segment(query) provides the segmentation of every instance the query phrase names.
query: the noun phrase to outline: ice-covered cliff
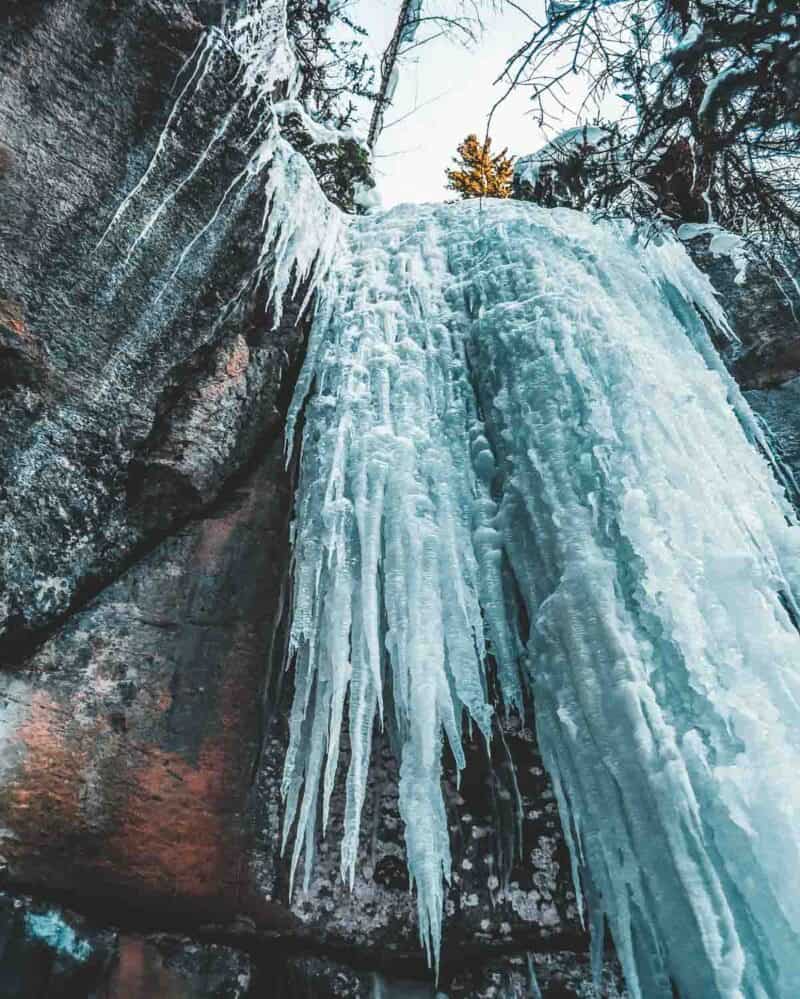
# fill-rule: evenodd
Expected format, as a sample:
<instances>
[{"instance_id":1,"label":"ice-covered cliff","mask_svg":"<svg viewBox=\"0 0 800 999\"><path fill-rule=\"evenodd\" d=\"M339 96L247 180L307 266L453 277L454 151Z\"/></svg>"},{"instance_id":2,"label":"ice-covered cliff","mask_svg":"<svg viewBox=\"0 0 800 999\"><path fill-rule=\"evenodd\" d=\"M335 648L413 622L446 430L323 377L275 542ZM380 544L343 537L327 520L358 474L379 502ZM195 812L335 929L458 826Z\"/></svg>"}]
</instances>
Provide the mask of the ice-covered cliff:
<instances>
[{"instance_id":1,"label":"ice-covered cliff","mask_svg":"<svg viewBox=\"0 0 800 999\"><path fill-rule=\"evenodd\" d=\"M450 835L440 783L445 755L463 770L462 735L470 725L490 740L492 712L532 712L570 845L575 879L587 902L599 959L607 919L633 996L772 997L794 997L800 988L800 872L798 770L800 763L800 612L797 605L800 534L758 424L712 348L701 315L724 331L726 322L710 285L676 243L639 247L628 233L570 211L488 201L461 205L406 207L353 223L323 292L289 420L290 436L303 416L301 465L294 530L293 655L296 685L284 785L288 800L285 833L295 835L294 859L313 863L318 809L325 825L344 730L350 747L341 873L352 882L373 730L385 724L400 757L400 806L423 943L438 960L445 883L451 878Z\"/></svg>"},{"instance_id":2,"label":"ice-covered cliff","mask_svg":"<svg viewBox=\"0 0 800 999\"><path fill-rule=\"evenodd\" d=\"M704 281L668 248L644 252L574 216L509 205L406 209L352 223L342 244L337 206L350 209L369 172L357 141L311 121L296 99L298 81L283 0L7 0L0 26L0 992L16 999L68 994L148 999L152 996L434 996L415 936L442 950L439 987L453 997L594 995L552 789L535 743L532 704L591 911L608 913L631 980L641 972L645 995L660 962L684 992L784 990L793 964L780 958L791 930L791 790L776 781L792 760L791 714L776 670L791 684L791 585L777 578L791 563L792 519L748 438L759 436L685 301L717 311ZM333 263L292 416L296 443L305 440L295 524L294 652L298 691L291 732L292 675L282 655L287 600L291 482L281 460L285 416L308 334L310 289ZM794 428L792 389L757 399L773 428ZM796 372L793 359L750 363L749 384L770 385ZM620 994L611 959L599 994ZM302 846L317 852L304 887ZM406 852L418 886L409 896Z\"/></svg>"}]
</instances>

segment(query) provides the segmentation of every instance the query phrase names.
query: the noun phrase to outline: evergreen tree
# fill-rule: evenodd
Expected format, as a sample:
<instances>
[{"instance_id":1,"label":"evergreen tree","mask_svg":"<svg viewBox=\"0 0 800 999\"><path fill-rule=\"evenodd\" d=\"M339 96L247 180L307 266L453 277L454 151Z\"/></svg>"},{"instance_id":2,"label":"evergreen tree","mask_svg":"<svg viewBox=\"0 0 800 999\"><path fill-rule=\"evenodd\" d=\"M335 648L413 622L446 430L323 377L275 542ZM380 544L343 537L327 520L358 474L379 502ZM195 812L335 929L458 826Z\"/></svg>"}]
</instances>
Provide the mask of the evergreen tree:
<instances>
[{"instance_id":1,"label":"evergreen tree","mask_svg":"<svg viewBox=\"0 0 800 999\"><path fill-rule=\"evenodd\" d=\"M507 198L511 196L513 175L513 157L508 157L506 148L494 156L491 151L491 137L481 143L476 134L471 134L457 147L458 157L453 160L455 167L446 171L448 189L457 191L463 198L488 197Z\"/></svg>"},{"instance_id":2,"label":"evergreen tree","mask_svg":"<svg viewBox=\"0 0 800 999\"><path fill-rule=\"evenodd\" d=\"M335 129L350 128L356 115L359 99L374 99L374 73L365 46L366 30L349 18L350 0L287 0L287 20L289 32L301 72L300 98L315 119Z\"/></svg>"}]
</instances>

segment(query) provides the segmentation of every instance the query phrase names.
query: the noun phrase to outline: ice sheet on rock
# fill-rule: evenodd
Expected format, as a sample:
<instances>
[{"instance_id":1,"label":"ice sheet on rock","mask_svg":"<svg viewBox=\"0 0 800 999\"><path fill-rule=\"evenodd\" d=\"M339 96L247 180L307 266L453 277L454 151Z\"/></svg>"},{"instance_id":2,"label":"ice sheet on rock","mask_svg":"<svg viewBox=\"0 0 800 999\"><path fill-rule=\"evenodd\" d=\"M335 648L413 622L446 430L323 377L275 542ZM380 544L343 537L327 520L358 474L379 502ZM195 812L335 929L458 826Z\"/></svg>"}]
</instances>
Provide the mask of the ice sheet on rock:
<instances>
[{"instance_id":1,"label":"ice sheet on rock","mask_svg":"<svg viewBox=\"0 0 800 999\"><path fill-rule=\"evenodd\" d=\"M521 705L520 669L535 698L537 729L598 943L607 919L633 996L670 999L673 982L682 996L790 998L800 994L800 791L800 641L796 601L800 542L793 514L758 445L758 424L714 354L697 310L724 321L712 290L677 243L644 249L612 228L565 209L548 212L528 204L489 201L395 210L355 221L326 285L291 414L290 433L304 420L294 531L294 613L291 638L297 681L285 778L287 840L296 826L292 865L312 859L317 808L326 813L345 725L351 747L342 864L347 879L353 875L373 726L384 711L401 751L400 803L423 940L438 955L443 895L451 864L440 777L444 741L461 767L460 728L467 717L489 736L489 675L496 670L504 701ZM515 600L521 600L532 632L522 651Z\"/></svg>"},{"instance_id":2,"label":"ice sheet on rock","mask_svg":"<svg viewBox=\"0 0 800 999\"><path fill-rule=\"evenodd\" d=\"M237 298L260 283L267 282L266 302L273 307L274 326L280 322L284 296L293 281L293 292L309 280L306 304L330 261L341 230L341 213L328 202L306 160L281 137L279 115L288 109L300 114L315 136L325 135L328 140L341 136L312 122L295 98L300 84L298 66L287 33L286 0L240 0L226 9L220 27L207 27L175 83L179 92L146 170L116 210L100 240L100 247L139 197L158 183L165 191L127 249L124 262L127 266L179 195L196 178L217 145L230 138L233 122L247 122L242 143L247 157L244 167L231 178L216 208L204 225L176 254L175 264L154 300L159 302L197 247L226 215L260 187L264 195L261 247L256 267ZM191 169L176 178L157 177L174 124L190 105L204 99L204 87L216 86L219 75L229 69L232 55L237 72L230 86L232 97L230 107L221 117Z\"/></svg>"},{"instance_id":3,"label":"ice sheet on rock","mask_svg":"<svg viewBox=\"0 0 800 999\"><path fill-rule=\"evenodd\" d=\"M222 42L234 52L238 60L242 92L249 102L253 115L263 110L274 100L276 88L283 85L289 98L296 97L300 82L298 65L288 37L286 0L240 0L225 11L222 24Z\"/></svg>"}]
</instances>

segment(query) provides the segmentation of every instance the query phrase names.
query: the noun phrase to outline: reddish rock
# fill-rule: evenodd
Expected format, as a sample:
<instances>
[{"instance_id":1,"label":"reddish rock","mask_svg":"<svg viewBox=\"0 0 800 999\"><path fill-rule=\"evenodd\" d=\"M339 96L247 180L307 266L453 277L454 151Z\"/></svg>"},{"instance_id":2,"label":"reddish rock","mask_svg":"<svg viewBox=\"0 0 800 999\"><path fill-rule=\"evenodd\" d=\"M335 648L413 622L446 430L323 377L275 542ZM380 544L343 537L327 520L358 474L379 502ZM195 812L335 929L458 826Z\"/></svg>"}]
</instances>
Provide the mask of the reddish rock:
<instances>
[{"instance_id":1,"label":"reddish rock","mask_svg":"<svg viewBox=\"0 0 800 999\"><path fill-rule=\"evenodd\" d=\"M37 386L44 380L47 372L47 358L43 345L31 332L24 319L22 307L17 303L0 298L0 387ZM0 159L0 171L3 163Z\"/></svg>"},{"instance_id":2,"label":"reddish rock","mask_svg":"<svg viewBox=\"0 0 800 999\"><path fill-rule=\"evenodd\" d=\"M118 940L115 960L108 978L99 991L99 999L202 999L242 999L251 995L252 971L249 957L223 947L201 946L185 941L159 936L149 938L130 934L121 934Z\"/></svg>"},{"instance_id":3,"label":"reddish rock","mask_svg":"<svg viewBox=\"0 0 800 999\"><path fill-rule=\"evenodd\" d=\"M22 671L0 677L3 781L0 797L0 848L13 881L89 903L102 899L169 923L231 922L241 915L268 925L287 926L292 918L252 884L248 858L254 835L252 780L263 738L261 698L268 650L286 564L287 489L278 445L248 481L211 515L186 528L137 565L39 650Z\"/></svg>"}]
</instances>

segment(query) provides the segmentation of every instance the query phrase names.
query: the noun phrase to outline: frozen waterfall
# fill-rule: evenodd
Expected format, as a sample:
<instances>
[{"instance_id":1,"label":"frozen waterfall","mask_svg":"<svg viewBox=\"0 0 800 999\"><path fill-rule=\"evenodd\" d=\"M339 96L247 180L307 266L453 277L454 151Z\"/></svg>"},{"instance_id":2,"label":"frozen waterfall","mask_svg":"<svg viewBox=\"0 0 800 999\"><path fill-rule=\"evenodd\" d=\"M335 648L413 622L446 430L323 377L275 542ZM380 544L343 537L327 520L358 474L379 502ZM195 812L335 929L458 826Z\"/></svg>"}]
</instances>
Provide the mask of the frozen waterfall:
<instances>
[{"instance_id":1,"label":"frozen waterfall","mask_svg":"<svg viewBox=\"0 0 800 999\"><path fill-rule=\"evenodd\" d=\"M698 311L725 327L710 287L676 243L638 247L626 233L567 210L546 211L521 203L489 201L398 209L352 222L324 286L289 424L303 438L294 528L294 587L291 644L296 686L284 783L292 863L312 864L318 812L325 823L345 725L350 747L341 871L352 879L373 729L387 724L401 749L400 804L423 941L437 961L445 890L451 864L441 774L444 741L463 768L462 731L468 720L489 739L492 710L528 710L532 700L542 752L555 786L579 887L600 945L604 917L610 926L632 996L671 999L673 982L682 997L792 999L800 994L800 617L796 602L800 534L749 410L715 355ZM491 705L489 691L498 686L504 703Z\"/></svg>"}]
</instances>

